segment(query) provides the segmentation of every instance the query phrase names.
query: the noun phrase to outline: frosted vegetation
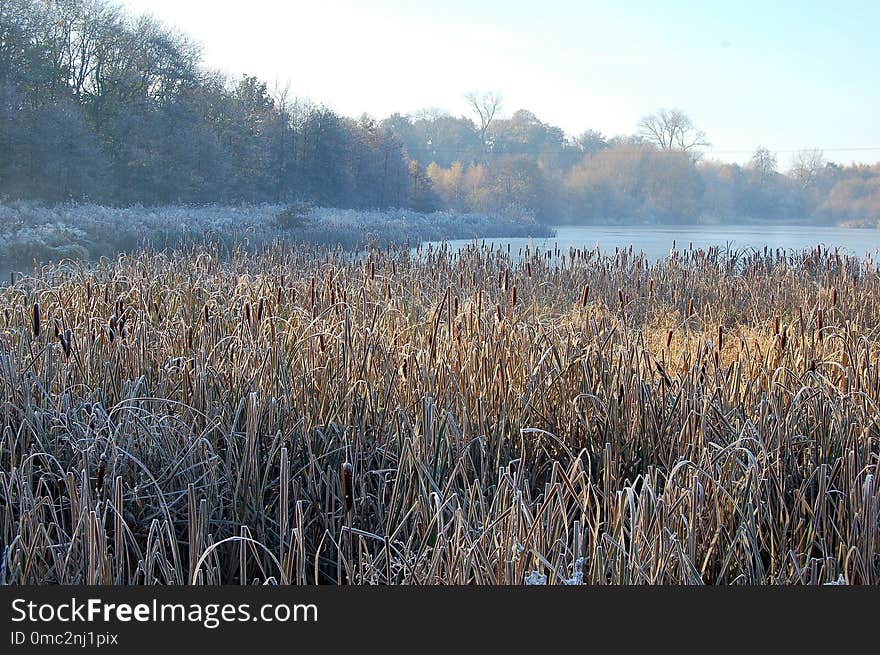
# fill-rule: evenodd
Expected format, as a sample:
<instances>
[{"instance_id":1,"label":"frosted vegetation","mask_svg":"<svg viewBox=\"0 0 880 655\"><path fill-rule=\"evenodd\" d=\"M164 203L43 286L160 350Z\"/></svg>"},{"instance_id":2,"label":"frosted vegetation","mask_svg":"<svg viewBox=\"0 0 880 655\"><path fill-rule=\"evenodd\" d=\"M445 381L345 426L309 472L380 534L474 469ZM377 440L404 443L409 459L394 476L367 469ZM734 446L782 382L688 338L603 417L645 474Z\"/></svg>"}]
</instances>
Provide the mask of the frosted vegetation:
<instances>
[{"instance_id":1,"label":"frosted vegetation","mask_svg":"<svg viewBox=\"0 0 880 655\"><path fill-rule=\"evenodd\" d=\"M230 248L237 246L253 249L278 241L334 245L355 249L368 244L386 245L390 244L415 245L419 242L445 239L546 236L553 231L529 218L493 217L481 214L446 211L427 213L401 209L367 210L316 208L305 205L207 206L179 206L115 208L90 204L47 206L26 202L0 203L0 267L9 270L67 258L93 260L146 246L158 249L172 248L189 243L217 243Z\"/></svg>"}]
</instances>

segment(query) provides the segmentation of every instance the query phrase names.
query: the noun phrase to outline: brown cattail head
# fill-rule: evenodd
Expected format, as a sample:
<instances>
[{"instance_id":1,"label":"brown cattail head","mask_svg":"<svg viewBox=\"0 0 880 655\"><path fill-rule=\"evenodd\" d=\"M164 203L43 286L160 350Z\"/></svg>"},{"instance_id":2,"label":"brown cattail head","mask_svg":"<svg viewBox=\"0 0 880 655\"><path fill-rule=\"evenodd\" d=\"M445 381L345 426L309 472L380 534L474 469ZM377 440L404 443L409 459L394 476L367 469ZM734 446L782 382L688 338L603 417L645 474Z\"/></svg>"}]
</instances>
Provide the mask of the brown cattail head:
<instances>
[{"instance_id":1,"label":"brown cattail head","mask_svg":"<svg viewBox=\"0 0 880 655\"><path fill-rule=\"evenodd\" d=\"M341 479L343 502L344 510L346 514L350 512L353 506L353 474L352 465L348 462L343 462L341 469Z\"/></svg>"},{"instance_id":2,"label":"brown cattail head","mask_svg":"<svg viewBox=\"0 0 880 655\"><path fill-rule=\"evenodd\" d=\"M618 289L617 293L618 301L621 306L624 304L624 297L623 293L621 289Z\"/></svg>"},{"instance_id":3,"label":"brown cattail head","mask_svg":"<svg viewBox=\"0 0 880 655\"><path fill-rule=\"evenodd\" d=\"M258 306L257 315L257 323L261 322L264 314L265 306L265 301L264 297L260 297Z\"/></svg>"},{"instance_id":4,"label":"brown cattail head","mask_svg":"<svg viewBox=\"0 0 880 655\"><path fill-rule=\"evenodd\" d=\"M588 284L584 286L582 296L582 306L586 306L587 305L590 288L590 284L589 286Z\"/></svg>"},{"instance_id":5,"label":"brown cattail head","mask_svg":"<svg viewBox=\"0 0 880 655\"><path fill-rule=\"evenodd\" d=\"M773 325L773 334L774 336L779 335L780 331L780 321L779 316L775 316L774 318Z\"/></svg>"},{"instance_id":6,"label":"brown cattail head","mask_svg":"<svg viewBox=\"0 0 880 655\"><path fill-rule=\"evenodd\" d=\"M33 306L33 321L32 319L33 335L35 337L39 337L41 330L41 311L39 303L35 302Z\"/></svg>"},{"instance_id":7,"label":"brown cattail head","mask_svg":"<svg viewBox=\"0 0 880 655\"><path fill-rule=\"evenodd\" d=\"M516 307L517 299L517 286L513 285L511 292L511 306L515 308Z\"/></svg>"},{"instance_id":8,"label":"brown cattail head","mask_svg":"<svg viewBox=\"0 0 880 655\"><path fill-rule=\"evenodd\" d=\"M106 454L102 454L100 460L97 471L96 476L96 483L95 488L99 493L102 489L106 470Z\"/></svg>"},{"instance_id":9,"label":"brown cattail head","mask_svg":"<svg viewBox=\"0 0 880 655\"><path fill-rule=\"evenodd\" d=\"M71 342L72 334L70 329L66 329L65 331L58 336L63 351L65 355L65 357L69 358L71 354Z\"/></svg>"},{"instance_id":10,"label":"brown cattail head","mask_svg":"<svg viewBox=\"0 0 880 655\"><path fill-rule=\"evenodd\" d=\"M823 316L823 309L819 308L816 313L816 319L817 331L818 339L821 341L823 337L823 329L824 325Z\"/></svg>"},{"instance_id":11,"label":"brown cattail head","mask_svg":"<svg viewBox=\"0 0 880 655\"><path fill-rule=\"evenodd\" d=\"M667 333L666 344L666 348L668 349L671 343L673 335L673 330L669 329Z\"/></svg>"},{"instance_id":12,"label":"brown cattail head","mask_svg":"<svg viewBox=\"0 0 880 655\"><path fill-rule=\"evenodd\" d=\"M833 307L837 307L837 292L836 287L832 287L831 294L831 303Z\"/></svg>"},{"instance_id":13,"label":"brown cattail head","mask_svg":"<svg viewBox=\"0 0 880 655\"><path fill-rule=\"evenodd\" d=\"M694 299L692 296L689 301L688 308L687 316L689 317L693 316L694 312Z\"/></svg>"}]
</instances>

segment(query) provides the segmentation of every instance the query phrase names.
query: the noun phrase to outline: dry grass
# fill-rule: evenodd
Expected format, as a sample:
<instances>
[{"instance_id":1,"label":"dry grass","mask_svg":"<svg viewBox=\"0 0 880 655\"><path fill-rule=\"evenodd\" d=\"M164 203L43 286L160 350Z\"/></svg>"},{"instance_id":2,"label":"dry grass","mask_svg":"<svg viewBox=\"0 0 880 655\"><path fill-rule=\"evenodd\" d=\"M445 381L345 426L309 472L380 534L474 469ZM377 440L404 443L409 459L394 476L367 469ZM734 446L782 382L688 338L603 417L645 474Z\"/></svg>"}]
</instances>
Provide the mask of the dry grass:
<instances>
[{"instance_id":1,"label":"dry grass","mask_svg":"<svg viewBox=\"0 0 880 655\"><path fill-rule=\"evenodd\" d=\"M792 255L771 252L733 255L685 251L652 265L624 250L608 257L592 251L512 253L476 247L462 253L375 251L360 259L305 246L222 259L208 249L164 255L143 252L92 268L55 265L0 291L0 508L3 581L13 583L322 583L519 584L545 575L549 583L813 584L834 581L880 583L880 434L878 430L880 277L863 263L822 250Z\"/></svg>"}]
</instances>

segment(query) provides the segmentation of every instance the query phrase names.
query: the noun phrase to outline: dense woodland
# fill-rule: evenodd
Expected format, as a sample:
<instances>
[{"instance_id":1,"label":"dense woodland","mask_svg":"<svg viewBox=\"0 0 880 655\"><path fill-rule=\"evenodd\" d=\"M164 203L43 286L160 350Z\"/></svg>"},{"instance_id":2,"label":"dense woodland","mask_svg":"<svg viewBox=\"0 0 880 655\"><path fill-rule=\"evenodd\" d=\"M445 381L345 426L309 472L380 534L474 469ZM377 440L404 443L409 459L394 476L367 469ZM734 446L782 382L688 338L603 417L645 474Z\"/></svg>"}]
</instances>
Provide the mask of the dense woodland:
<instances>
[{"instance_id":1,"label":"dense woodland","mask_svg":"<svg viewBox=\"0 0 880 655\"><path fill-rule=\"evenodd\" d=\"M747 166L711 161L704 153L710 141L681 110L661 110L645 116L630 135L609 137L593 129L573 137L525 110L508 112L497 94L469 95L472 115L457 117L432 109L404 116L350 118L247 75L233 79L203 66L197 44L148 16L135 17L106 0L0 0L0 199L35 199L47 202L84 201L107 204L306 202L335 207L444 209L502 214L529 214L542 221L750 219L805 219L876 222L880 219L880 164L842 166L826 161L820 151L799 152L790 170L779 172L775 154L759 146Z\"/></svg>"}]
</instances>

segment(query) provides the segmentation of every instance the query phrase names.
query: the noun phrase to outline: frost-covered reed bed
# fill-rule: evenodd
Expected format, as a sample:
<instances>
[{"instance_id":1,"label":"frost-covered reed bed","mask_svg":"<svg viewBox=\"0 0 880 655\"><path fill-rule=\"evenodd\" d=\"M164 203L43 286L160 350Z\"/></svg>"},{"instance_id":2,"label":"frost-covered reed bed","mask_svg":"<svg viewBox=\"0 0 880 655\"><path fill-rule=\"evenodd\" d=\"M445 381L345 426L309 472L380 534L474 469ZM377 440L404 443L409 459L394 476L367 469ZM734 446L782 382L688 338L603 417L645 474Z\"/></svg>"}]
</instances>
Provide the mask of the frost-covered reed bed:
<instances>
[{"instance_id":1,"label":"frost-covered reed bed","mask_svg":"<svg viewBox=\"0 0 880 655\"><path fill-rule=\"evenodd\" d=\"M799 584L880 582L880 277L870 264L820 249L796 254L687 251L653 263L624 250L610 256L582 250L509 253L472 247L453 254L443 248L414 257L408 248L372 250L360 259L327 248L278 246L257 254L242 251L224 259L212 250L133 254L86 269L51 266L0 291L0 581L15 583L208 583Z\"/></svg>"},{"instance_id":2,"label":"frost-covered reed bed","mask_svg":"<svg viewBox=\"0 0 880 655\"><path fill-rule=\"evenodd\" d=\"M531 220L449 212L422 213L400 209L379 211L263 205L255 206L181 206L116 208L87 204L44 206L31 203L15 202L0 205L0 269L29 269L34 262L43 263L69 258L93 260L146 246L163 249L187 243L220 243L227 247L246 245L256 249L276 241L339 245L349 250L372 243L378 245L394 243L416 245L423 241L485 237L550 236L552 230Z\"/></svg>"}]
</instances>

